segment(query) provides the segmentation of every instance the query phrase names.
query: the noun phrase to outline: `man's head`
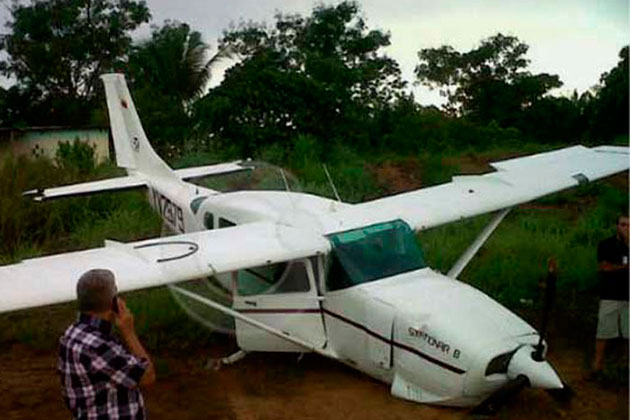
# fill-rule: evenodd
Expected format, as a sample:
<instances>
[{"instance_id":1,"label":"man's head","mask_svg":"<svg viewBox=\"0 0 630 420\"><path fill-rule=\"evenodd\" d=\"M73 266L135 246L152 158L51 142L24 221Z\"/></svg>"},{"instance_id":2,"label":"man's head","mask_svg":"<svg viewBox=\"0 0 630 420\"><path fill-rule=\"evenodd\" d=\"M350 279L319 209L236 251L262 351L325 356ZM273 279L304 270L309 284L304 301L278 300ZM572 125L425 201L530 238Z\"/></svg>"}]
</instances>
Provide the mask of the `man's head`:
<instances>
[{"instance_id":1,"label":"man's head","mask_svg":"<svg viewBox=\"0 0 630 420\"><path fill-rule=\"evenodd\" d=\"M629 219L627 214L623 214L618 217L617 222L617 233L621 240L622 239L627 243L628 243L629 235Z\"/></svg>"},{"instance_id":2,"label":"man's head","mask_svg":"<svg viewBox=\"0 0 630 420\"><path fill-rule=\"evenodd\" d=\"M84 273L79 279L77 285L77 295L79 311L90 313L108 313L112 308L112 301L117 292L114 275L112 271L105 269L93 269Z\"/></svg>"}]
</instances>

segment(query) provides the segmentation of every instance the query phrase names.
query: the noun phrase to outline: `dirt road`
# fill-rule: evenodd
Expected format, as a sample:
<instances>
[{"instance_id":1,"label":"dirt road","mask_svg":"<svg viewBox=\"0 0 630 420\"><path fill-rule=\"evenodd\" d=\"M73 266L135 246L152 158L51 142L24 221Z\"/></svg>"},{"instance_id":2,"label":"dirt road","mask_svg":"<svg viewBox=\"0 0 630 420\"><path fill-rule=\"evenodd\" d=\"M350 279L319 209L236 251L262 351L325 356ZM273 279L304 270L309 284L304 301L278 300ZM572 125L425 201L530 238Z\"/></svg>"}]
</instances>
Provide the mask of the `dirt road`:
<instances>
[{"instance_id":1,"label":"dirt road","mask_svg":"<svg viewBox=\"0 0 630 420\"><path fill-rule=\"evenodd\" d=\"M224 367L218 371L203 369L205 358L222 356L233 349L233 344L228 338L208 351L198 350L179 356L168 354L155 356L159 379L155 385L144 392L151 419L228 419L233 420L328 419L353 420L394 419L463 419L469 417L466 410L434 407L411 403L390 397L387 386L342 365L308 353L299 362L293 354L251 354L235 365ZM550 358L562 375L574 388L576 395L570 405L563 406L552 400L545 392L538 390L525 390L499 412L495 419L628 419L628 387L607 387L583 381L583 352L570 348L550 354ZM54 353L35 350L22 344L0 350L0 417L4 419L68 419L68 414L60 398L58 381L54 369Z\"/></svg>"}]
</instances>

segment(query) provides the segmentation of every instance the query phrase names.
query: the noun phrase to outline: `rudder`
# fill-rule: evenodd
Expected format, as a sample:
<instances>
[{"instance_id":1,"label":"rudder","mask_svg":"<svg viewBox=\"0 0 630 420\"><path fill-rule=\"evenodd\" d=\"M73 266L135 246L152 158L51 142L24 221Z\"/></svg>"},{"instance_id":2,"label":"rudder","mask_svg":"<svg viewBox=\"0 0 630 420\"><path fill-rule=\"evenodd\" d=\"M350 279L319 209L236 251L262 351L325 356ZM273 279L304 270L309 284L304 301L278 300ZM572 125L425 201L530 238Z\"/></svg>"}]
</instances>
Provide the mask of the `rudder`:
<instances>
[{"instance_id":1,"label":"rudder","mask_svg":"<svg viewBox=\"0 0 630 420\"><path fill-rule=\"evenodd\" d=\"M100 77L104 84L112 134L116 155L117 165L132 172L137 171L148 175L174 178L178 178L164 161L160 158L150 145L142 126L123 74L105 74Z\"/></svg>"}]
</instances>

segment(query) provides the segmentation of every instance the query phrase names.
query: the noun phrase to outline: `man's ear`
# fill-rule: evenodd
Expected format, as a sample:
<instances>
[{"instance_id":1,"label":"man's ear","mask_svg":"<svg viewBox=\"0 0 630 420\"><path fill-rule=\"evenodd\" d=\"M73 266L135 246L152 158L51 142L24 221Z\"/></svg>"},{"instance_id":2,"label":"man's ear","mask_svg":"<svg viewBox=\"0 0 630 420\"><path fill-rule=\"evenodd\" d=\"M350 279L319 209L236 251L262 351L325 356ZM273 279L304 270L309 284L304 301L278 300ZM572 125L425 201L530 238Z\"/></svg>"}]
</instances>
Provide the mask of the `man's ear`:
<instances>
[{"instance_id":1,"label":"man's ear","mask_svg":"<svg viewBox=\"0 0 630 420\"><path fill-rule=\"evenodd\" d=\"M111 309L110 309L105 312L105 316L108 321L112 323L114 323L116 316L115 312Z\"/></svg>"}]
</instances>

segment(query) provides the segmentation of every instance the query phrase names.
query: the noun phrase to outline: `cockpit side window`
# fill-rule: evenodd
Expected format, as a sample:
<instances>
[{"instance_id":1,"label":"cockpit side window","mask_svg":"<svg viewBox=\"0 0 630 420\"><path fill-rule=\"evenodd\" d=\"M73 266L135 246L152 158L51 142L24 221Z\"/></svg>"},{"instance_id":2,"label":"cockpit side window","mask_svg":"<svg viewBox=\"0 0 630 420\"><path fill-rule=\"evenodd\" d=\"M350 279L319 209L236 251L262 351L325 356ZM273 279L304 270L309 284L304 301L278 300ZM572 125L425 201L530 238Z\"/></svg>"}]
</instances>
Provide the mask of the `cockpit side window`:
<instances>
[{"instance_id":1,"label":"cockpit side window","mask_svg":"<svg viewBox=\"0 0 630 420\"><path fill-rule=\"evenodd\" d=\"M297 261L299 262L291 262L284 275L277 284L274 293L308 292L310 289L310 285L307 271L305 263Z\"/></svg>"},{"instance_id":2,"label":"cockpit side window","mask_svg":"<svg viewBox=\"0 0 630 420\"><path fill-rule=\"evenodd\" d=\"M310 284L308 274L304 261L292 261L287 263L282 263L247 269L238 271L238 294L241 296L248 296L266 294L274 294L289 293L306 292L310 291Z\"/></svg>"}]
</instances>

